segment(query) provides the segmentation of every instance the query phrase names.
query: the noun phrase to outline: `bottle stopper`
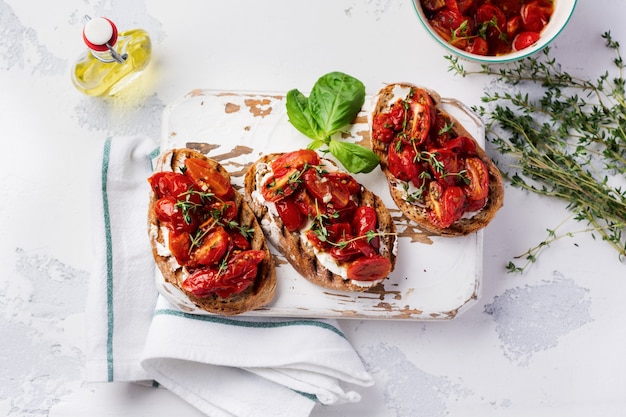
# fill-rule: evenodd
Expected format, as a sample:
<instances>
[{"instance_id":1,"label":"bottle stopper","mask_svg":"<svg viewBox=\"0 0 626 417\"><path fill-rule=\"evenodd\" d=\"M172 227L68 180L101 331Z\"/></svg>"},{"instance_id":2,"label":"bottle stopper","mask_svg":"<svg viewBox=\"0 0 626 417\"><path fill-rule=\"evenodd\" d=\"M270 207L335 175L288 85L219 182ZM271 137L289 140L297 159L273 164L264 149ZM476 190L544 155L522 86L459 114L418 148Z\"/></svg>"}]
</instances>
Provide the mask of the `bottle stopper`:
<instances>
[{"instance_id":1,"label":"bottle stopper","mask_svg":"<svg viewBox=\"0 0 626 417\"><path fill-rule=\"evenodd\" d=\"M91 49L98 52L104 52L110 50L115 44L117 42L118 34L117 28L113 22L106 18L100 17L91 19L86 17L88 20L83 29L83 39L87 46Z\"/></svg>"}]
</instances>

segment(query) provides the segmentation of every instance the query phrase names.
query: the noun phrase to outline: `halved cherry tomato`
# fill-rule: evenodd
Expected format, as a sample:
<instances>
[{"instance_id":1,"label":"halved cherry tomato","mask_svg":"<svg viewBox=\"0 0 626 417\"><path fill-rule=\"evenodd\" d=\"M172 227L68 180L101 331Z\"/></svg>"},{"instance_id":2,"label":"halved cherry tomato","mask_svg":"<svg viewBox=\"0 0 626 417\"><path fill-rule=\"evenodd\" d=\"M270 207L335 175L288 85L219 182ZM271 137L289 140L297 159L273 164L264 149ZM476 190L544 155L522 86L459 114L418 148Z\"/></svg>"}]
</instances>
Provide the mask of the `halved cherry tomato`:
<instances>
[{"instance_id":1,"label":"halved cherry tomato","mask_svg":"<svg viewBox=\"0 0 626 417\"><path fill-rule=\"evenodd\" d=\"M328 180L333 184L339 183L346 187L350 194L355 194L361 192L361 186L350 174L340 171L333 171L335 172L330 172L325 175Z\"/></svg>"},{"instance_id":2,"label":"halved cherry tomato","mask_svg":"<svg viewBox=\"0 0 626 417\"><path fill-rule=\"evenodd\" d=\"M393 104L388 112L384 113L380 113L375 116L372 125L372 133L373 139L386 143L390 142L393 138L395 133L402 130L404 124L406 112L405 106L403 100L398 100Z\"/></svg>"},{"instance_id":3,"label":"halved cherry tomato","mask_svg":"<svg viewBox=\"0 0 626 417\"><path fill-rule=\"evenodd\" d=\"M469 180L469 184L467 185L465 190L467 197L471 200L481 200L487 198L489 191L489 174L488 169L485 163L477 157L468 157L465 161L466 174Z\"/></svg>"},{"instance_id":4,"label":"halved cherry tomato","mask_svg":"<svg viewBox=\"0 0 626 417\"><path fill-rule=\"evenodd\" d=\"M339 182L332 183L326 176L321 174L315 169L308 169L303 175L305 187L312 197L327 204L332 203L335 208L341 208L346 206L350 200L350 194L346 186Z\"/></svg>"},{"instance_id":5,"label":"halved cherry tomato","mask_svg":"<svg viewBox=\"0 0 626 417\"><path fill-rule=\"evenodd\" d=\"M503 12L499 7L488 3L484 3L476 10L476 20L477 24L488 24L487 33L492 32L491 35L497 37L502 33L506 33L506 24L507 20Z\"/></svg>"},{"instance_id":6,"label":"halved cherry tomato","mask_svg":"<svg viewBox=\"0 0 626 417\"><path fill-rule=\"evenodd\" d=\"M178 205L178 201L175 197L167 196L156 201L154 207L156 215L159 221L163 223L171 230L179 232L183 231L188 232L193 232L198 227L199 221L193 210L188 210L185 214L183 211Z\"/></svg>"},{"instance_id":7,"label":"halved cherry tomato","mask_svg":"<svg viewBox=\"0 0 626 417\"><path fill-rule=\"evenodd\" d=\"M417 155L414 147L403 142L399 139L390 144L388 151L388 159L387 163L390 171L395 177L403 181L410 181L417 187L422 187L424 180L422 173L425 169L421 163L417 163Z\"/></svg>"},{"instance_id":8,"label":"halved cherry tomato","mask_svg":"<svg viewBox=\"0 0 626 417\"><path fill-rule=\"evenodd\" d=\"M445 0L445 6L454 11L462 14L466 12L473 4L474 0Z\"/></svg>"},{"instance_id":9,"label":"halved cherry tomato","mask_svg":"<svg viewBox=\"0 0 626 417\"><path fill-rule=\"evenodd\" d=\"M312 198L307 191L305 187L297 191L294 195L294 201L296 205L302 214L307 218L314 218L318 216L327 212L327 208L326 204L322 201L318 201Z\"/></svg>"},{"instance_id":10,"label":"halved cherry tomato","mask_svg":"<svg viewBox=\"0 0 626 417\"><path fill-rule=\"evenodd\" d=\"M192 180L186 176L180 173L168 172L157 172L151 176L148 180L158 199L165 196L171 196L180 199L187 198L186 192L193 186ZM201 202L199 195L189 194L190 199L199 204Z\"/></svg>"},{"instance_id":11,"label":"halved cherry tomato","mask_svg":"<svg viewBox=\"0 0 626 417\"><path fill-rule=\"evenodd\" d=\"M362 236L371 231L376 231L377 221L377 214L374 208L367 206L361 206L357 208L354 217L352 221L352 229L355 236Z\"/></svg>"},{"instance_id":12,"label":"halved cherry tomato","mask_svg":"<svg viewBox=\"0 0 626 417\"><path fill-rule=\"evenodd\" d=\"M467 38L471 33L471 27L472 25L469 19L458 12L447 8L444 8L436 13L430 21L432 27L442 38L458 48L465 49L467 42Z\"/></svg>"},{"instance_id":13,"label":"halved cherry tomato","mask_svg":"<svg viewBox=\"0 0 626 417\"><path fill-rule=\"evenodd\" d=\"M435 119L435 106L428 92L423 89L417 88L412 89L408 99L410 112L408 130L408 140L417 145L424 143L428 137L432 124Z\"/></svg>"},{"instance_id":14,"label":"halved cherry tomato","mask_svg":"<svg viewBox=\"0 0 626 417\"><path fill-rule=\"evenodd\" d=\"M338 209L332 205L326 206L326 213L329 219L329 223L342 223L351 221L357 208L357 204L351 199L346 206Z\"/></svg>"},{"instance_id":15,"label":"halved cherry tomato","mask_svg":"<svg viewBox=\"0 0 626 417\"><path fill-rule=\"evenodd\" d=\"M530 46L537 42L540 38L540 34L536 32L531 32L525 31L527 32L522 32L517 35L514 39L512 45L512 49L516 51L521 50Z\"/></svg>"},{"instance_id":16,"label":"halved cherry tomato","mask_svg":"<svg viewBox=\"0 0 626 417\"><path fill-rule=\"evenodd\" d=\"M282 176L293 173L293 169L300 171L305 165L311 166L320 165L320 160L318 155L315 151L308 149L299 150L283 154L271 163L271 168L276 178L282 177Z\"/></svg>"},{"instance_id":17,"label":"halved cherry tomato","mask_svg":"<svg viewBox=\"0 0 626 417\"><path fill-rule=\"evenodd\" d=\"M193 265L203 265L210 266L219 262L226 253L230 243L230 236L224 228L220 226L216 227L204 237L200 246L193 251L191 257L191 261Z\"/></svg>"},{"instance_id":18,"label":"halved cherry tomato","mask_svg":"<svg viewBox=\"0 0 626 417\"><path fill-rule=\"evenodd\" d=\"M230 200L234 194L234 190L231 185L228 179L218 172L216 168L207 161L196 158L187 158L184 162L186 169L186 175L195 183L197 187L203 191L215 194L219 199Z\"/></svg>"},{"instance_id":19,"label":"halved cherry tomato","mask_svg":"<svg viewBox=\"0 0 626 417\"><path fill-rule=\"evenodd\" d=\"M465 210L467 212L473 212L478 211L484 207L487 201L487 197L483 199L477 200L472 200L468 199L467 202L467 206Z\"/></svg>"},{"instance_id":20,"label":"halved cherry tomato","mask_svg":"<svg viewBox=\"0 0 626 417\"><path fill-rule=\"evenodd\" d=\"M236 203L233 201L216 201L208 206L209 211L212 218L219 220L223 223L227 223L235 219L238 213Z\"/></svg>"},{"instance_id":21,"label":"halved cherry tomato","mask_svg":"<svg viewBox=\"0 0 626 417\"><path fill-rule=\"evenodd\" d=\"M289 197L290 198L284 198L275 202L276 209L283 224L289 232L296 232L306 223L306 217L303 215L298 206L293 199Z\"/></svg>"},{"instance_id":22,"label":"halved cherry tomato","mask_svg":"<svg viewBox=\"0 0 626 417\"><path fill-rule=\"evenodd\" d=\"M444 143L442 147L449 150L459 153L465 156L476 155L476 142L472 139L466 136L457 136L457 137L448 141Z\"/></svg>"},{"instance_id":23,"label":"halved cherry tomato","mask_svg":"<svg viewBox=\"0 0 626 417\"><path fill-rule=\"evenodd\" d=\"M464 163L457 153L447 148L438 148L430 151L433 155L437 162L436 164L430 164L430 171L436 179L444 182L448 185L455 185L462 180L461 179L458 174L464 169Z\"/></svg>"},{"instance_id":24,"label":"halved cherry tomato","mask_svg":"<svg viewBox=\"0 0 626 417\"><path fill-rule=\"evenodd\" d=\"M171 253L175 258L180 265L186 265L189 259L190 254L191 242L189 233L183 231L179 232L171 231L168 237L169 244L169 248Z\"/></svg>"},{"instance_id":25,"label":"halved cherry tomato","mask_svg":"<svg viewBox=\"0 0 626 417\"><path fill-rule=\"evenodd\" d=\"M265 200L272 202L278 201L278 200L294 193L299 187L299 183L300 171L296 168L291 168L286 174L279 177L273 176L267 179L267 181L261 185L261 192Z\"/></svg>"},{"instance_id":26,"label":"halved cherry tomato","mask_svg":"<svg viewBox=\"0 0 626 417\"><path fill-rule=\"evenodd\" d=\"M235 250L247 250L251 248L250 243L246 237L242 235L240 231L233 229L226 229L231 239L231 245L229 248L230 251Z\"/></svg>"},{"instance_id":27,"label":"halved cherry tomato","mask_svg":"<svg viewBox=\"0 0 626 417\"><path fill-rule=\"evenodd\" d=\"M360 281L371 281L381 279L388 276L392 269L392 265L389 259L379 255L376 255L372 257L361 257L352 262L347 269L347 275L349 279Z\"/></svg>"},{"instance_id":28,"label":"halved cherry tomato","mask_svg":"<svg viewBox=\"0 0 626 417\"><path fill-rule=\"evenodd\" d=\"M488 55L489 50L489 46L487 41L480 37L476 37L468 40L468 44L465 50L470 53L478 55L482 55L484 56Z\"/></svg>"},{"instance_id":29,"label":"halved cherry tomato","mask_svg":"<svg viewBox=\"0 0 626 417\"><path fill-rule=\"evenodd\" d=\"M249 287L255 280L258 269L258 264L263 260L265 253L259 250L247 250L239 253L230 258L225 269L209 268L198 269L193 273L183 282L182 287L184 290L198 297L203 298L215 294L223 298L240 293Z\"/></svg>"},{"instance_id":30,"label":"halved cherry tomato","mask_svg":"<svg viewBox=\"0 0 626 417\"><path fill-rule=\"evenodd\" d=\"M336 223L334 224L330 224L326 226L324 231L310 229L305 233L308 239L314 247L321 251L328 251L333 247L332 243L336 243L348 240L351 235L351 228L349 223Z\"/></svg>"},{"instance_id":31,"label":"halved cherry tomato","mask_svg":"<svg viewBox=\"0 0 626 417\"><path fill-rule=\"evenodd\" d=\"M441 182L433 181L429 184L428 200L430 209L428 213L429 220L435 225L442 228L447 228L462 217L466 206L466 197L462 189L457 186L452 186L444 187Z\"/></svg>"},{"instance_id":32,"label":"halved cherry tomato","mask_svg":"<svg viewBox=\"0 0 626 417\"><path fill-rule=\"evenodd\" d=\"M369 232L376 232L377 224L378 220L376 211L374 208L367 206L361 206L357 208L351 224L354 237L355 236L365 236ZM379 247L379 237L375 236L369 243L376 249Z\"/></svg>"},{"instance_id":33,"label":"halved cherry tomato","mask_svg":"<svg viewBox=\"0 0 626 417\"><path fill-rule=\"evenodd\" d=\"M520 13L524 29L530 32L540 32L548 22L552 14L552 6L544 2L534 1L522 6Z\"/></svg>"},{"instance_id":34,"label":"halved cherry tomato","mask_svg":"<svg viewBox=\"0 0 626 417\"><path fill-rule=\"evenodd\" d=\"M520 30L522 24L521 17L517 15L507 20L507 35L509 39L513 39Z\"/></svg>"},{"instance_id":35,"label":"halved cherry tomato","mask_svg":"<svg viewBox=\"0 0 626 417\"><path fill-rule=\"evenodd\" d=\"M349 262L354 260L363 255L360 250L355 243L357 241L352 241L342 246L334 246L330 249L330 253L332 257L336 260L340 262ZM341 243L340 241L335 243Z\"/></svg>"}]
</instances>

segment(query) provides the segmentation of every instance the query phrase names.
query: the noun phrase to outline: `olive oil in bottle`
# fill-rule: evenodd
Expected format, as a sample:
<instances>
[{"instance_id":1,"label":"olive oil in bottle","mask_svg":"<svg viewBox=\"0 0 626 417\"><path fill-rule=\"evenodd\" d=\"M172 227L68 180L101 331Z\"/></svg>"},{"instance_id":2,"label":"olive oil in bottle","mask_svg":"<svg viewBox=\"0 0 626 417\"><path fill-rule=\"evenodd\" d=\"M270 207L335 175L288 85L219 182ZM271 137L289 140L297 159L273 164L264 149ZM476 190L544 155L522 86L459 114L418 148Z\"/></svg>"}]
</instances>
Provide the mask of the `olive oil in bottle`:
<instances>
[{"instance_id":1,"label":"olive oil in bottle","mask_svg":"<svg viewBox=\"0 0 626 417\"><path fill-rule=\"evenodd\" d=\"M118 33L116 25L107 18L100 17L92 19L87 16L87 21L83 30L83 38L88 48L84 54L77 60L72 73L72 81L78 90L90 96L114 95L133 81L147 66L151 57L151 43L148 33L142 29L134 29Z\"/></svg>"}]
</instances>

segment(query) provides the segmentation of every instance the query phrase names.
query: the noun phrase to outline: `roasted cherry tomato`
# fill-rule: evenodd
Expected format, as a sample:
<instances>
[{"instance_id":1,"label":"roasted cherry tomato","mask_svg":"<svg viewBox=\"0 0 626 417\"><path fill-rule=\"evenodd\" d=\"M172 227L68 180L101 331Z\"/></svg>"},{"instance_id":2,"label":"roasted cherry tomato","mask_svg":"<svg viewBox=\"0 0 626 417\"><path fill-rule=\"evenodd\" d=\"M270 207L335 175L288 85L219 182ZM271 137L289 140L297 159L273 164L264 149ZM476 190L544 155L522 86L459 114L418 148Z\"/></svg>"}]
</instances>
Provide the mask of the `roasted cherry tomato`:
<instances>
[{"instance_id":1,"label":"roasted cherry tomato","mask_svg":"<svg viewBox=\"0 0 626 417\"><path fill-rule=\"evenodd\" d=\"M343 207L338 209L331 205L326 207L326 213L328 217L330 223L343 223L351 221L357 208L357 205L354 201L350 200L347 205Z\"/></svg>"},{"instance_id":2,"label":"roasted cherry tomato","mask_svg":"<svg viewBox=\"0 0 626 417\"><path fill-rule=\"evenodd\" d=\"M299 183L300 171L296 168L291 168L286 174L279 177L273 176L269 178L266 182L262 184L262 188L261 192L265 200L272 202L278 201L278 200L294 193L299 188Z\"/></svg>"},{"instance_id":3,"label":"roasted cherry tomato","mask_svg":"<svg viewBox=\"0 0 626 417\"><path fill-rule=\"evenodd\" d=\"M485 205L487 201L487 198L483 198L485 199L473 200L468 199L467 202L467 206L465 210L467 212L475 212L481 210Z\"/></svg>"},{"instance_id":4,"label":"roasted cherry tomato","mask_svg":"<svg viewBox=\"0 0 626 417\"><path fill-rule=\"evenodd\" d=\"M179 232L181 231L192 232L198 227L199 221L193 209L184 210L182 206L180 206L177 199L171 196L166 196L156 201L154 206L156 215L159 221L165 224L171 230Z\"/></svg>"},{"instance_id":5,"label":"roasted cherry tomato","mask_svg":"<svg viewBox=\"0 0 626 417\"><path fill-rule=\"evenodd\" d=\"M343 186L345 186L350 194L358 194L361 190L361 186L350 174L340 171L335 171L333 172L329 172L324 176L333 184L340 184Z\"/></svg>"},{"instance_id":6,"label":"roasted cherry tomato","mask_svg":"<svg viewBox=\"0 0 626 417\"><path fill-rule=\"evenodd\" d=\"M225 268L206 268L198 269L183 282L182 287L184 290L200 298L208 297L214 294L224 298L240 293L246 289L254 282L258 269L258 264L263 260L265 253L259 250L247 250L239 253L230 258Z\"/></svg>"},{"instance_id":7,"label":"roasted cherry tomato","mask_svg":"<svg viewBox=\"0 0 626 417\"><path fill-rule=\"evenodd\" d=\"M158 199L165 196L171 196L177 199L183 199L187 198L187 194L192 201L199 204L201 202L199 196L187 192L193 186L193 182L186 176L180 173L168 172L157 172L151 176L148 180Z\"/></svg>"},{"instance_id":8,"label":"roasted cherry tomato","mask_svg":"<svg viewBox=\"0 0 626 417\"><path fill-rule=\"evenodd\" d=\"M537 42L540 38L540 34L536 32L531 32L525 31L527 32L522 32L517 35L514 39L512 43L512 48L516 51L521 50L530 46Z\"/></svg>"},{"instance_id":9,"label":"roasted cherry tomato","mask_svg":"<svg viewBox=\"0 0 626 417\"><path fill-rule=\"evenodd\" d=\"M447 228L462 217L466 206L466 197L462 189L457 186L450 186L444 187L441 182L433 181L429 184L428 200L430 211L428 211L429 220L435 225L442 228Z\"/></svg>"},{"instance_id":10,"label":"roasted cherry tomato","mask_svg":"<svg viewBox=\"0 0 626 417\"><path fill-rule=\"evenodd\" d=\"M448 185L455 185L461 181L459 174L464 168L464 163L457 153L447 148L438 148L430 151L434 158L437 162L435 164L431 163L430 167L432 175L438 180L445 182Z\"/></svg>"},{"instance_id":11,"label":"roasted cherry tomato","mask_svg":"<svg viewBox=\"0 0 626 417\"><path fill-rule=\"evenodd\" d=\"M320 165L320 160L318 155L315 151L306 149L299 150L283 154L271 163L271 168L276 178L278 178L288 174L292 174L294 169L299 171L306 165L311 166Z\"/></svg>"},{"instance_id":12,"label":"roasted cherry tomato","mask_svg":"<svg viewBox=\"0 0 626 417\"><path fill-rule=\"evenodd\" d=\"M168 238L170 251L177 261L179 265L183 265L187 263L190 255L191 241L189 233L185 232L177 232L171 231Z\"/></svg>"},{"instance_id":13,"label":"roasted cherry tomato","mask_svg":"<svg viewBox=\"0 0 626 417\"><path fill-rule=\"evenodd\" d=\"M451 44L461 49L465 49L468 37L471 33L471 27L472 25L469 19L458 12L447 8L444 8L436 13L430 21L432 28L445 40Z\"/></svg>"},{"instance_id":14,"label":"roasted cherry tomato","mask_svg":"<svg viewBox=\"0 0 626 417\"><path fill-rule=\"evenodd\" d=\"M487 166L482 160L477 157L468 157L465 161L466 174L469 180L469 184L467 185L465 190L467 197L471 200L482 200L488 197L489 189L489 174Z\"/></svg>"},{"instance_id":15,"label":"roasted cherry tomato","mask_svg":"<svg viewBox=\"0 0 626 417\"><path fill-rule=\"evenodd\" d=\"M507 25L506 27L508 39L514 39L517 34L520 30L522 25L521 17L518 15L507 20Z\"/></svg>"},{"instance_id":16,"label":"roasted cherry tomato","mask_svg":"<svg viewBox=\"0 0 626 417\"><path fill-rule=\"evenodd\" d=\"M548 22L552 13L552 6L539 1L533 1L522 6L520 13L523 25L525 31L534 32L540 32Z\"/></svg>"},{"instance_id":17,"label":"roasted cherry tomato","mask_svg":"<svg viewBox=\"0 0 626 417\"><path fill-rule=\"evenodd\" d=\"M292 198L288 197L289 198L284 198L275 202L276 209L283 224L289 232L297 232L305 224L306 218L300 210L298 206Z\"/></svg>"},{"instance_id":18,"label":"roasted cherry tomato","mask_svg":"<svg viewBox=\"0 0 626 417\"><path fill-rule=\"evenodd\" d=\"M218 172L216 168L207 161L195 158L187 158L184 162L186 169L187 167L186 174L196 185L199 189L205 192L211 192L220 199L229 200L233 197L234 191L228 179Z\"/></svg>"},{"instance_id":19,"label":"roasted cherry tomato","mask_svg":"<svg viewBox=\"0 0 626 417\"><path fill-rule=\"evenodd\" d=\"M247 250L251 248L250 242L248 240L244 235L242 235L240 231L233 229L226 229L230 237L231 245L229 248L230 251L235 250Z\"/></svg>"},{"instance_id":20,"label":"roasted cherry tomato","mask_svg":"<svg viewBox=\"0 0 626 417\"><path fill-rule=\"evenodd\" d=\"M399 139L390 144L388 151L388 159L387 163L390 171L394 176L403 181L410 181L417 187L422 187L424 180L422 173L425 169L423 165L417 162L417 154L414 147L409 144L406 144Z\"/></svg>"},{"instance_id":21,"label":"roasted cherry tomato","mask_svg":"<svg viewBox=\"0 0 626 417\"><path fill-rule=\"evenodd\" d=\"M332 203L335 208L339 209L346 206L350 200L350 193L345 185L340 182L332 183L325 175L321 174L315 169L308 169L303 175L304 183L307 190L312 197L327 204Z\"/></svg>"},{"instance_id":22,"label":"roasted cherry tomato","mask_svg":"<svg viewBox=\"0 0 626 417\"><path fill-rule=\"evenodd\" d=\"M294 194L294 201L297 206L302 214L307 218L314 218L322 214L326 213L327 209L326 204L322 201L318 201L311 197L305 188L301 188L298 192Z\"/></svg>"},{"instance_id":23,"label":"roasted cherry tomato","mask_svg":"<svg viewBox=\"0 0 626 417\"><path fill-rule=\"evenodd\" d=\"M223 223L227 223L235 219L238 213L236 203L233 201L217 201L208 205L210 216L215 219L219 220Z\"/></svg>"},{"instance_id":24,"label":"roasted cherry tomato","mask_svg":"<svg viewBox=\"0 0 626 417\"><path fill-rule=\"evenodd\" d=\"M374 139L386 143L390 142L393 138L395 133L401 131L404 125L406 116L405 102L402 100L398 100L393 104L388 112L377 114L372 123L372 135Z\"/></svg>"},{"instance_id":25,"label":"roasted cherry tomato","mask_svg":"<svg viewBox=\"0 0 626 417\"><path fill-rule=\"evenodd\" d=\"M466 136L457 136L457 137L448 141L444 143L442 147L449 150L462 154L465 156L476 155L476 142L472 139Z\"/></svg>"},{"instance_id":26,"label":"roasted cherry tomato","mask_svg":"<svg viewBox=\"0 0 626 417\"><path fill-rule=\"evenodd\" d=\"M361 257L352 262L347 269L347 275L349 279L360 281L371 281L381 279L388 276L392 269L392 265L390 260L380 255L376 255L371 257Z\"/></svg>"},{"instance_id":27,"label":"roasted cherry tomato","mask_svg":"<svg viewBox=\"0 0 626 417\"><path fill-rule=\"evenodd\" d=\"M412 143L419 145L425 142L429 135L430 130L435 118L435 106L428 92L422 89L413 88L411 91L409 99L409 107L410 111L407 135L408 140Z\"/></svg>"},{"instance_id":28,"label":"roasted cherry tomato","mask_svg":"<svg viewBox=\"0 0 626 417\"><path fill-rule=\"evenodd\" d=\"M473 54L486 56L489 52L489 47L488 42L484 39L480 37L476 37L469 40L466 48L466 51Z\"/></svg>"},{"instance_id":29,"label":"roasted cherry tomato","mask_svg":"<svg viewBox=\"0 0 626 417\"><path fill-rule=\"evenodd\" d=\"M377 228L377 214L374 208L367 206L361 206L356 209L352 223L353 236L365 236L369 232L376 232ZM375 236L369 243L375 248L379 248L379 237Z\"/></svg>"},{"instance_id":30,"label":"roasted cherry tomato","mask_svg":"<svg viewBox=\"0 0 626 417\"><path fill-rule=\"evenodd\" d=\"M193 265L203 265L210 266L219 262L226 253L230 243L230 236L224 228L220 226L213 229L204 237L200 246L194 250L191 257L191 261Z\"/></svg>"}]
</instances>

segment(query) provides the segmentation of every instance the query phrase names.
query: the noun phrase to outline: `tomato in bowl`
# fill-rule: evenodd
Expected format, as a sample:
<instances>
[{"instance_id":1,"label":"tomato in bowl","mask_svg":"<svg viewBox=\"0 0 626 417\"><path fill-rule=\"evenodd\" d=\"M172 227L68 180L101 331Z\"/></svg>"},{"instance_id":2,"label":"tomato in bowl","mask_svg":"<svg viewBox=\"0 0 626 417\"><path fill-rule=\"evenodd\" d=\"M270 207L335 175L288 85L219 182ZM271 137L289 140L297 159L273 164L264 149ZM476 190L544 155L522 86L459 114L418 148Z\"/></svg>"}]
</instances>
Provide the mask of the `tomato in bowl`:
<instances>
[{"instance_id":1,"label":"tomato in bowl","mask_svg":"<svg viewBox=\"0 0 626 417\"><path fill-rule=\"evenodd\" d=\"M449 51L462 58L483 63L500 63L513 61L529 56L542 49L554 40L567 24L573 13L577 0L413 0L414 7L421 22L432 38Z\"/></svg>"}]
</instances>

